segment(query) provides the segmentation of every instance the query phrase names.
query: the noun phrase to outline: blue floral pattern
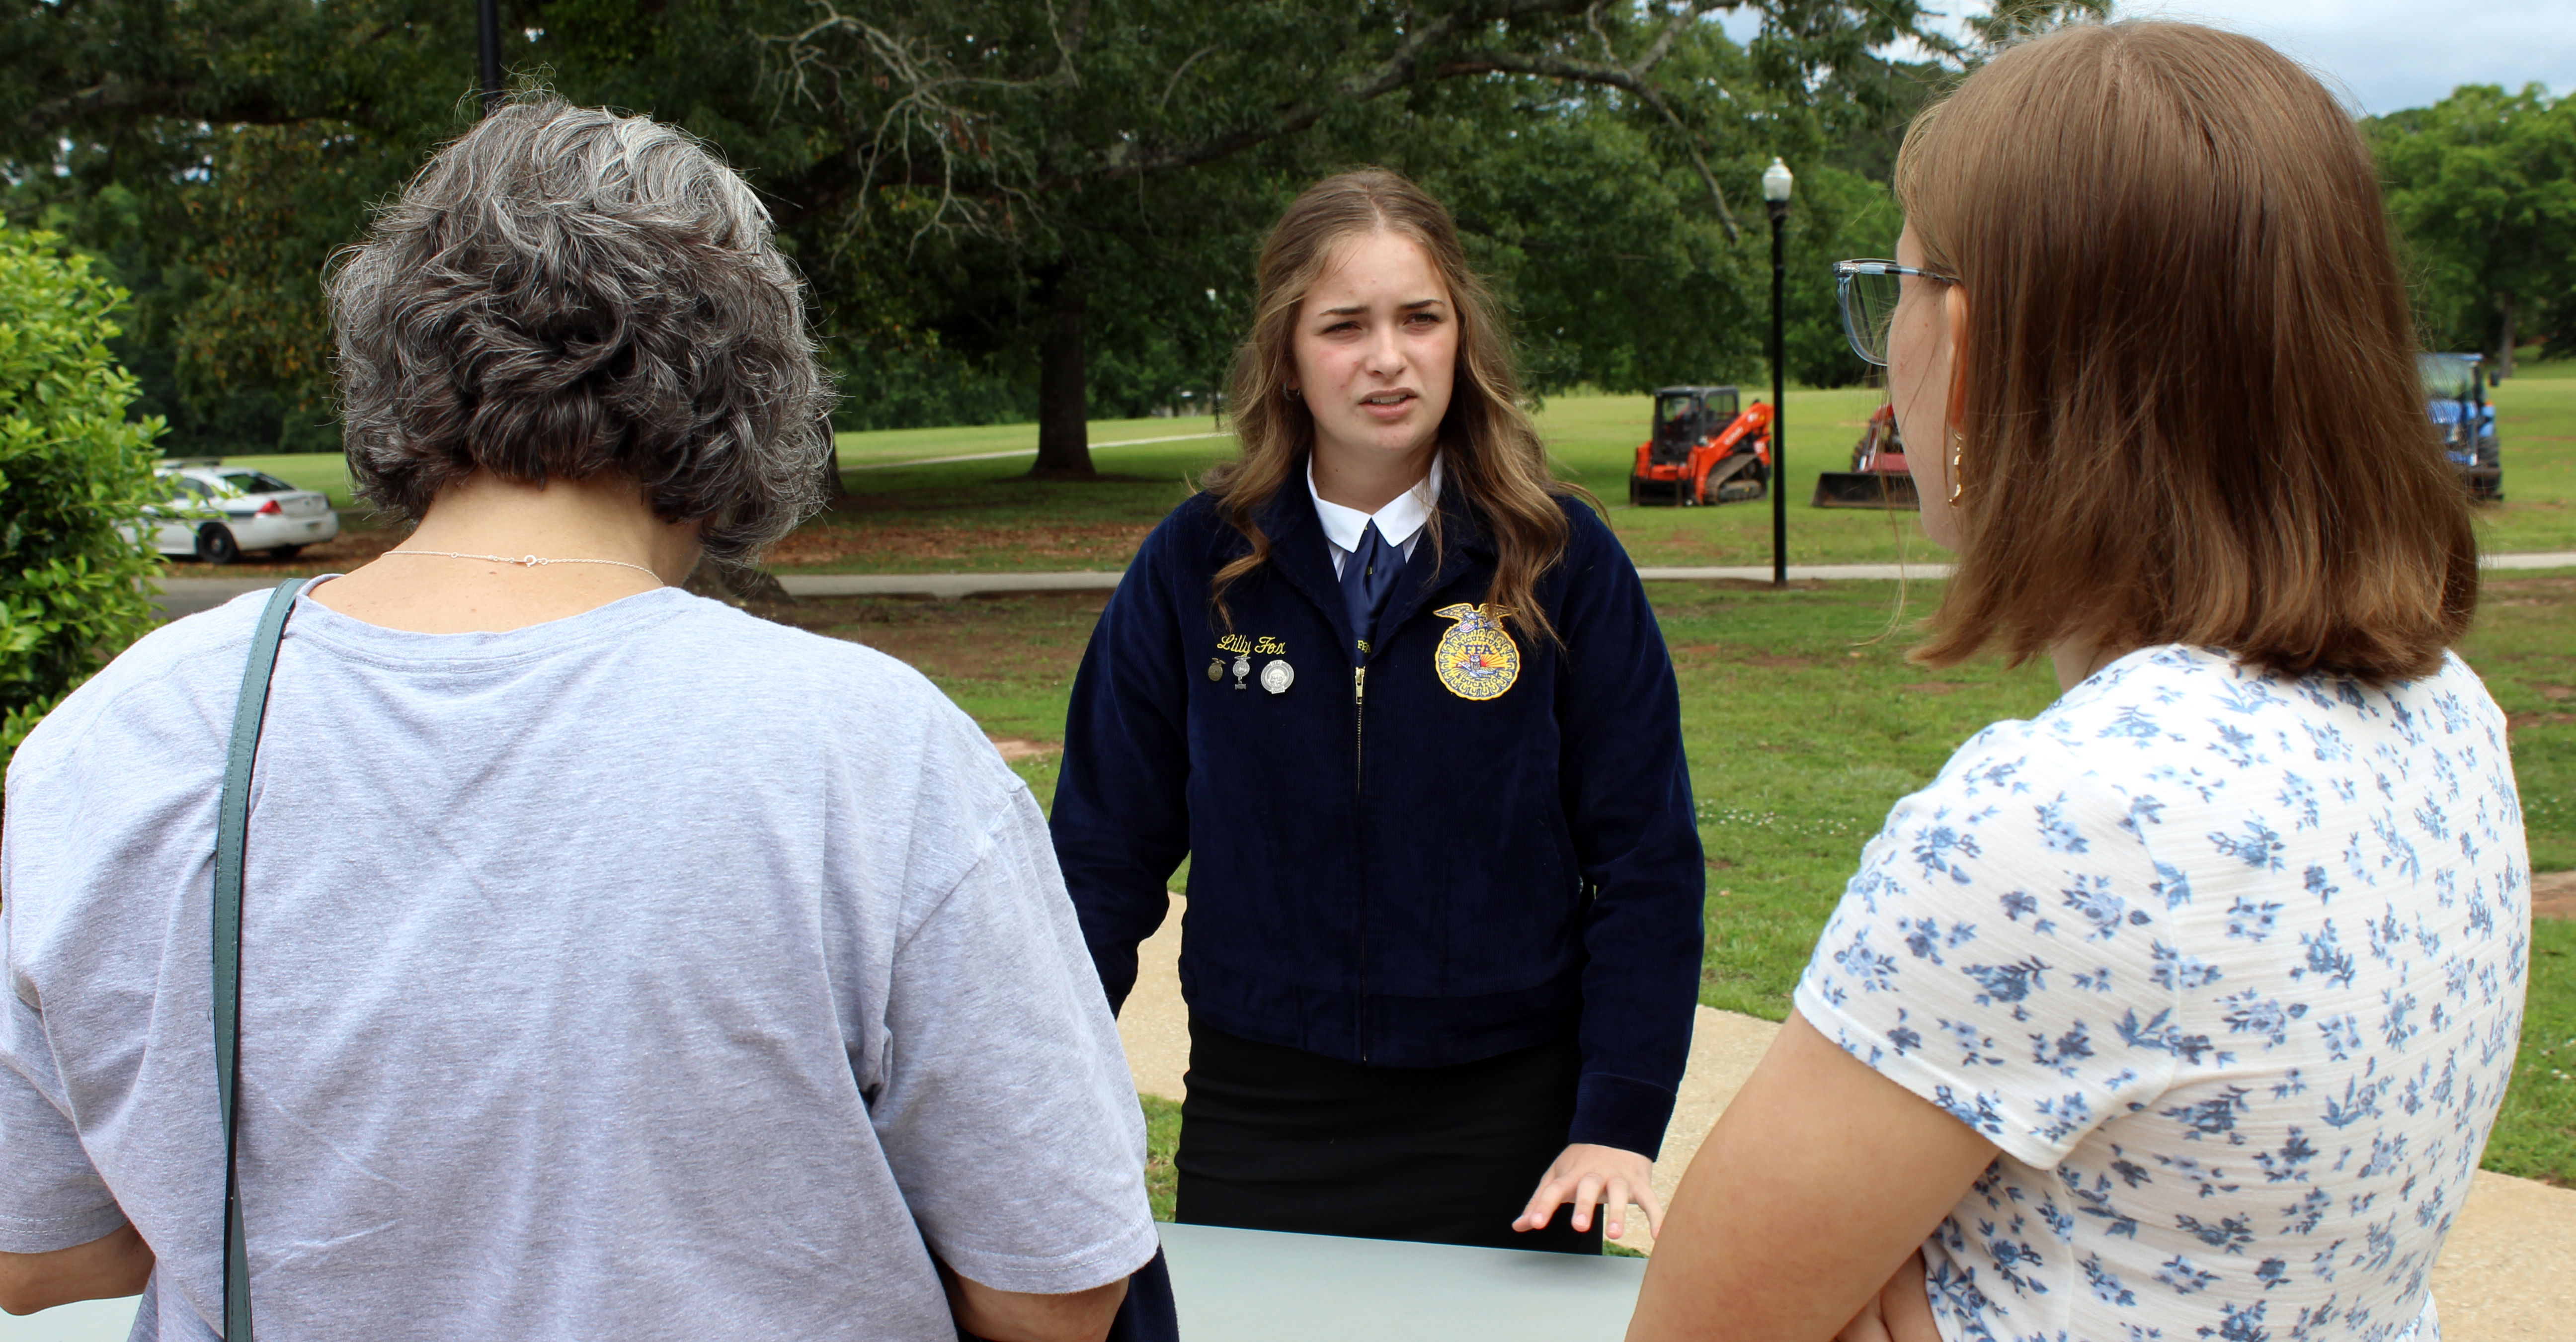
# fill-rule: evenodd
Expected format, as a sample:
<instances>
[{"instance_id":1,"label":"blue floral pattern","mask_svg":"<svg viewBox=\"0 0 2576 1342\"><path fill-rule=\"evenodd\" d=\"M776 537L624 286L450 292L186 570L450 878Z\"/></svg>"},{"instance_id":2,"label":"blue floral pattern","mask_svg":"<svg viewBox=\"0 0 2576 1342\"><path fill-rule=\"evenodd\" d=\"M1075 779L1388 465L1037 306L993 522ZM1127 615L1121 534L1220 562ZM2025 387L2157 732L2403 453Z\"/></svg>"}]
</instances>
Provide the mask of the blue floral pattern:
<instances>
[{"instance_id":1,"label":"blue floral pattern","mask_svg":"<svg viewBox=\"0 0 2576 1342\"><path fill-rule=\"evenodd\" d=\"M2103 669L2031 721L1995 723L1960 749L1930 786L1900 802L1864 855L1795 993L1800 1013L1855 1057L1989 1137L2003 1151L1924 1247L1932 1303L1945 1339L1985 1341L2435 1342L2440 1332L2426 1283L2500 1106L2519 1036L2529 950L2528 859L2500 710L2456 657L2429 678L2385 686L2264 674L2211 649L2144 648Z\"/></svg>"}]
</instances>

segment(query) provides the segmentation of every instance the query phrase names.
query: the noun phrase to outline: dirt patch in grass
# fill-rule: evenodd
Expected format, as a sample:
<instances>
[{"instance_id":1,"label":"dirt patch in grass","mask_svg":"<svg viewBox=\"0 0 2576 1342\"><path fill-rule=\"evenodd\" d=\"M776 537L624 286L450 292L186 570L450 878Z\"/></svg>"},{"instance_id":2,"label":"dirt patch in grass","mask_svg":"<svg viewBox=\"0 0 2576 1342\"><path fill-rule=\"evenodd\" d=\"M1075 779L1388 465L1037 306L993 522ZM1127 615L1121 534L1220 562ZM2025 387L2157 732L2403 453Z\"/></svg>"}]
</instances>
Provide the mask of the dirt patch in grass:
<instances>
[{"instance_id":1,"label":"dirt patch in grass","mask_svg":"<svg viewBox=\"0 0 2576 1342\"><path fill-rule=\"evenodd\" d=\"M2480 606L2523 607L2543 607L2559 605L2576 599L2576 578L2558 576L2502 579L2489 575L2481 578Z\"/></svg>"},{"instance_id":2,"label":"dirt patch in grass","mask_svg":"<svg viewBox=\"0 0 2576 1342\"><path fill-rule=\"evenodd\" d=\"M1061 744L1035 741L1018 737L1010 737L988 734L988 738L995 746L1007 763L1027 759L1039 758L1061 751Z\"/></svg>"},{"instance_id":3,"label":"dirt patch in grass","mask_svg":"<svg viewBox=\"0 0 2576 1342\"><path fill-rule=\"evenodd\" d=\"M951 601L882 597L807 598L782 606L764 608L761 613L780 622L873 647L936 678L973 679L1040 678L1070 680L1107 598L1107 592L1063 592Z\"/></svg>"},{"instance_id":4,"label":"dirt patch in grass","mask_svg":"<svg viewBox=\"0 0 2576 1342\"><path fill-rule=\"evenodd\" d=\"M837 520L803 527L772 550L767 561L774 569L894 561L917 562L935 560L963 562L1000 549L1027 556L1033 561L1053 561L1050 566L1098 567L1104 558L1117 566L1132 556L1152 527L1127 523L1063 523L1010 526L1006 531L987 526L870 520L863 522Z\"/></svg>"},{"instance_id":5,"label":"dirt patch in grass","mask_svg":"<svg viewBox=\"0 0 2576 1342\"><path fill-rule=\"evenodd\" d=\"M1729 579L1688 579L1689 586L1694 595L1721 592L1755 592L1773 596L1782 591L1813 592L1827 590L1828 584L1822 580L1793 580L1784 588L1775 586L1767 580ZM1802 559L1799 563L1810 562Z\"/></svg>"},{"instance_id":6,"label":"dirt patch in grass","mask_svg":"<svg viewBox=\"0 0 2576 1342\"><path fill-rule=\"evenodd\" d=\"M2535 875L2532 879L2532 912L2536 918L2576 919L2576 870Z\"/></svg>"}]
</instances>

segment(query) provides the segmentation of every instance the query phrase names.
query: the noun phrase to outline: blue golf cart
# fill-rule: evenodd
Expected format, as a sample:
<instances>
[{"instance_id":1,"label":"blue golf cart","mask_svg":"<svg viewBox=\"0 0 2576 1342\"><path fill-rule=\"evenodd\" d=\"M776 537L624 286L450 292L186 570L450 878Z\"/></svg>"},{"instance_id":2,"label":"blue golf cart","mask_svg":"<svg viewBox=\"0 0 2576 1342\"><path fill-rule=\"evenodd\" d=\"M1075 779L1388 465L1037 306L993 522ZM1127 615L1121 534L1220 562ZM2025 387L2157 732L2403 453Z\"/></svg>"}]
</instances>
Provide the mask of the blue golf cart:
<instances>
[{"instance_id":1,"label":"blue golf cart","mask_svg":"<svg viewBox=\"0 0 2576 1342\"><path fill-rule=\"evenodd\" d=\"M2445 454L2467 486L2473 500L2501 501L2501 472L2494 405L2487 399L2487 377L2480 354L2438 353L2418 356L2428 411L2441 436Z\"/></svg>"}]
</instances>

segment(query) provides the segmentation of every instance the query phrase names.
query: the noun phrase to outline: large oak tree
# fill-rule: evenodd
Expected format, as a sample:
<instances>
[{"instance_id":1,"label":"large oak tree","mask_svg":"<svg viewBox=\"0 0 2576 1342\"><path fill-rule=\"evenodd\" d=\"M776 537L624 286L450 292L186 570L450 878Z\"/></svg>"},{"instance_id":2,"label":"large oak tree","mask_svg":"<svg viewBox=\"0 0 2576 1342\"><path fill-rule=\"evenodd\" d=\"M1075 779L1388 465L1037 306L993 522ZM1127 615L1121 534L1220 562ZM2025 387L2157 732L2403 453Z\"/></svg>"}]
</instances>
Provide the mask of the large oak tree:
<instances>
[{"instance_id":1,"label":"large oak tree","mask_svg":"<svg viewBox=\"0 0 2576 1342\"><path fill-rule=\"evenodd\" d=\"M1210 381L1241 321L1257 232L1298 185L1333 167L1378 160L1423 177L1449 198L1519 311L1539 383L1637 386L1745 367L1757 348L1758 248L1737 238L1736 210L1771 152L1817 163L1923 95L1920 79L1872 54L1922 29L1918 0L1764 0L1762 35L1742 49L1724 39L1709 0L1303 0L504 0L507 60L518 83L652 114L706 136L761 188L816 291L828 345L858 390L917 417L979 417L961 395L1012 396L1003 366L1036 364L1041 473L1089 474L1083 427L1094 390L1131 409ZM12 215L50 220L117 261L184 397L205 404L259 393L317 406L327 390L318 272L431 146L462 129L474 111L473 5L446 0L21 0L0 25L0 152ZM1852 221L1892 232L1876 187L1811 171L1799 221L1807 265ZM1820 298L1808 293L1807 325L1830 331ZM1830 339L1808 339L1821 369L1833 361Z\"/></svg>"},{"instance_id":2,"label":"large oak tree","mask_svg":"<svg viewBox=\"0 0 2576 1342\"><path fill-rule=\"evenodd\" d=\"M2535 329L2548 329L2555 337L2576 339L2576 95L2553 100L2536 84L2511 95L2499 86L2462 86L2438 104L2379 117L2366 125L2386 178L2390 213L2408 243L2418 282L2418 308L2431 343L2486 351L2503 377L2512 375L2515 346Z\"/></svg>"}]
</instances>

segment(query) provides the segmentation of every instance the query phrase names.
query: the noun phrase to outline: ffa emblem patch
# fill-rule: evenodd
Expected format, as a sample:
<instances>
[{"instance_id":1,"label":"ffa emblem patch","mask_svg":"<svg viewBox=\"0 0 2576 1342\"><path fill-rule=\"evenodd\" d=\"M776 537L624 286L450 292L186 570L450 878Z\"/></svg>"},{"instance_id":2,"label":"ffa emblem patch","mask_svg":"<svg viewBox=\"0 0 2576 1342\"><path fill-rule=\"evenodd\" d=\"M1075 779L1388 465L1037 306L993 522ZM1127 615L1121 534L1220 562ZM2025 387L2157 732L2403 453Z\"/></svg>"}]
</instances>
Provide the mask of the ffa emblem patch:
<instances>
[{"instance_id":1,"label":"ffa emblem patch","mask_svg":"<svg viewBox=\"0 0 2576 1342\"><path fill-rule=\"evenodd\" d=\"M1461 603L1438 609L1434 615L1458 622L1440 638L1435 654L1435 668L1442 685L1461 698L1480 701L1499 697L1515 683L1521 662L1517 647L1499 622L1506 612L1489 605L1473 605Z\"/></svg>"}]
</instances>

